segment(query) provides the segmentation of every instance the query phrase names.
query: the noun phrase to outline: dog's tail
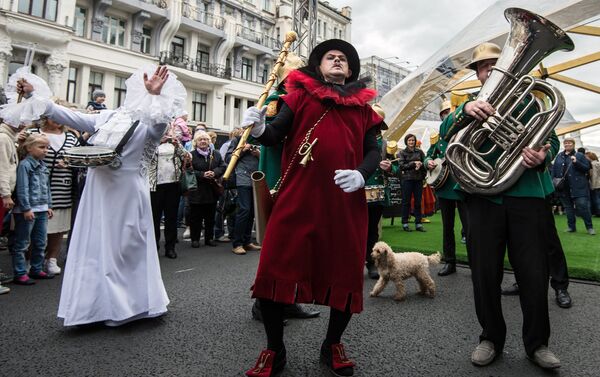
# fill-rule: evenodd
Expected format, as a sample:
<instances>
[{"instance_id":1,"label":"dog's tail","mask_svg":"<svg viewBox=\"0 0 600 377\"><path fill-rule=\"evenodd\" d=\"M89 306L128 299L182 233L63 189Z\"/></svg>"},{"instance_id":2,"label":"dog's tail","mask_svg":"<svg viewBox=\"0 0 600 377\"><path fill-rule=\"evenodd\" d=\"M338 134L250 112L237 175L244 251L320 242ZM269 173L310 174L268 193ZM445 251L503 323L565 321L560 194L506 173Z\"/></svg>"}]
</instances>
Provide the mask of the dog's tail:
<instances>
[{"instance_id":1,"label":"dog's tail","mask_svg":"<svg viewBox=\"0 0 600 377\"><path fill-rule=\"evenodd\" d=\"M441 254L438 252L434 253L436 254L432 254L428 256L427 257L428 262L431 266L431 264L439 264L441 260Z\"/></svg>"}]
</instances>

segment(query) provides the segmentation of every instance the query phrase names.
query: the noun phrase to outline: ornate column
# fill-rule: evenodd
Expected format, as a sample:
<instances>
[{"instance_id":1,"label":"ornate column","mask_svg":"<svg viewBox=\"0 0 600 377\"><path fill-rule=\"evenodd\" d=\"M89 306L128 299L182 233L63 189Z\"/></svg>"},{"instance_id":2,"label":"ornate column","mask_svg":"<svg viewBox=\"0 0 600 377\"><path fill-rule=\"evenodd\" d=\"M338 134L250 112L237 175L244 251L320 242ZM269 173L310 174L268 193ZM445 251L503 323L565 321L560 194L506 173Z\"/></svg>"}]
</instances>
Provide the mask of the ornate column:
<instances>
[{"instance_id":1,"label":"ornate column","mask_svg":"<svg viewBox=\"0 0 600 377\"><path fill-rule=\"evenodd\" d=\"M68 56L66 50L55 50L46 60L46 66L48 70L49 74L48 79L48 83L49 87L54 95L61 98L64 98L64 94L62 91L62 85L64 81L64 76L65 70L69 65L69 61Z\"/></svg>"},{"instance_id":2,"label":"ornate column","mask_svg":"<svg viewBox=\"0 0 600 377\"><path fill-rule=\"evenodd\" d=\"M112 5L112 0L94 0L92 20L92 32L91 39L95 41L102 41L102 31L104 24L104 19L106 10Z\"/></svg>"},{"instance_id":3,"label":"ornate column","mask_svg":"<svg viewBox=\"0 0 600 377\"><path fill-rule=\"evenodd\" d=\"M150 18L150 14L144 11L140 11L135 13L132 18L133 20L131 34L131 51L141 52L141 44L143 32L143 25L146 20Z\"/></svg>"},{"instance_id":4,"label":"ornate column","mask_svg":"<svg viewBox=\"0 0 600 377\"><path fill-rule=\"evenodd\" d=\"M242 65L242 56L245 52L249 51L249 47L245 46L238 46L233 49L232 75L232 77L241 77Z\"/></svg>"},{"instance_id":5,"label":"ornate column","mask_svg":"<svg viewBox=\"0 0 600 377\"><path fill-rule=\"evenodd\" d=\"M8 65L10 61L10 57L12 56L12 40L7 34L0 30L0 87L4 87L7 81L8 69Z\"/></svg>"}]
</instances>

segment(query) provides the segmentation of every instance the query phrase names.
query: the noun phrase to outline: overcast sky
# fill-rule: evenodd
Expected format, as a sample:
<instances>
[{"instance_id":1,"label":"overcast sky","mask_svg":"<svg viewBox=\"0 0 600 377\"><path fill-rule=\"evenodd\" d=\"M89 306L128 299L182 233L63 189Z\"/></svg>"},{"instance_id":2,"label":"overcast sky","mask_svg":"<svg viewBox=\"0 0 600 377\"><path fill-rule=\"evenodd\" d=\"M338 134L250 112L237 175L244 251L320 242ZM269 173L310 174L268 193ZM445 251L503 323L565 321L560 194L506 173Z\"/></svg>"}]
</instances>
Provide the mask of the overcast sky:
<instances>
[{"instance_id":1,"label":"overcast sky","mask_svg":"<svg viewBox=\"0 0 600 377\"><path fill-rule=\"evenodd\" d=\"M495 2L494 0L420 0L329 0L330 6L340 9L345 6L352 6L352 42L362 58L374 55L387 59L393 63L408 62L400 65L409 66L419 65L453 37L489 6ZM551 81L555 85L559 87L565 96L568 108L577 120L586 121L600 116L600 95ZM591 53L599 50L599 37L583 37L570 34L576 44L576 50L568 55L558 52L549 58L546 66ZM600 86L600 61L587 66L563 72L561 74ZM600 126L582 131L583 139L600 147ZM600 22L596 21L591 25L600 26Z\"/></svg>"}]
</instances>

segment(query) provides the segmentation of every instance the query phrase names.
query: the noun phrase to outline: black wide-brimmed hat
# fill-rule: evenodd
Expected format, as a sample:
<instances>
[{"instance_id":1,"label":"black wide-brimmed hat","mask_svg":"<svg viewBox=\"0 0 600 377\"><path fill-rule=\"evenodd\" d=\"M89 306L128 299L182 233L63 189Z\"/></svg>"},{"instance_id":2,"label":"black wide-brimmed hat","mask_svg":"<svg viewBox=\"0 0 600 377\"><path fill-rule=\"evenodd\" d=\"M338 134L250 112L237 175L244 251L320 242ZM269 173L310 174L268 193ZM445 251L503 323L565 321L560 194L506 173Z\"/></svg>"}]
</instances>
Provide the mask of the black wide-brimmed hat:
<instances>
[{"instance_id":1,"label":"black wide-brimmed hat","mask_svg":"<svg viewBox=\"0 0 600 377\"><path fill-rule=\"evenodd\" d=\"M359 56L355 48L349 43L340 39L329 39L317 45L310 54L307 68L312 72L317 73L316 67L320 65L322 57L329 51L334 50L338 50L344 53L348 60L349 68L351 71L351 76L346 81L346 83L358 80L360 69L360 61Z\"/></svg>"}]
</instances>

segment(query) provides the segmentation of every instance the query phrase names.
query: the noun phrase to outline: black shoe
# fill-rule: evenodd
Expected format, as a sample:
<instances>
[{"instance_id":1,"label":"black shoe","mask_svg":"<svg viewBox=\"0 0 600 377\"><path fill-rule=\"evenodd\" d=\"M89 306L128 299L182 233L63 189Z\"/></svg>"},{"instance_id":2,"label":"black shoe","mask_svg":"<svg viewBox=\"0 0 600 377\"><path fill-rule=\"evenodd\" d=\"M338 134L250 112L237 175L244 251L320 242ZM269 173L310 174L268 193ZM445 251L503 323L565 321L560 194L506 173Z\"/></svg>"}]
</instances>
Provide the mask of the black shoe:
<instances>
[{"instance_id":1,"label":"black shoe","mask_svg":"<svg viewBox=\"0 0 600 377\"><path fill-rule=\"evenodd\" d=\"M191 247L194 248L199 248L200 246L200 245L199 241L192 241L191 243Z\"/></svg>"},{"instance_id":2,"label":"black shoe","mask_svg":"<svg viewBox=\"0 0 600 377\"><path fill-rule=\"evenodd\" d=\"M405 225L403 225L403 230L407 232L412 232L412 231L407 224Z\"/></svg>"},{"instance_id":3,"label":"black shoe","mask_svg":"<svg viewBox=\"0 0 600 377\"><path fill-rule=\"evenodd\" d=\"M570 308L572 305L572 300L567 290L565 289L557 289L556 292L556 301L559 307L564 308Z\"/></svg>"},{"instance_id":4,"label":"black shoe","mask_svg":"<svg viewBox=\"0 0 600 377\"><path fill-rule=\"evenodd\" d=\"M504 295L508 296L515 295L519 295L519 287L517 283L514 283L514 284L510 286L507 288L501 290L501 294Z\"/></svg>"},{"instance_id":5,"label":"black shoe","mask_svg":"<svg viewBox=\"0 0 600 377\"><path fill-rule=\"evenodd\" d=\"M451 274L456 273L456 267L455 263L446 263L438 273L439 276L446 276Z\"/></svg>"},{"instance_id":6,"label":"black shoe","mask_svg":"<svg viewBox=\"0 0 600 377\"><path fill-rule=\"evenodd\" d=\"M314 318L320 315L320 311L309 311L305 309L301 306L297 304L293 304L289 305L285 305L283 310L283 314L284 318L292 318L303 319Z\"/></svg>"},{"instance_id":7,"label":"black shoe","mask_svg":"<svg viewBox=\"0 0 600 377\"><path fill-rule=\"evenodd\" d=\"M172 259L176 259L177 257L177 256L176 252L172 249L170 250L166 250L165 255L168 258Z\"/></svg>"},{"instance_id":8,"label":"black shoe","mask_svg":"<svg viewBox=\"0 0 600 377\"><path fill-rule=\"evenodd\" d=\"M255 300L251 310L252 314L252 318L257 321L262 322L262 314L260 309L260 305L258 300Z\"/></svg>"},{"instance_id":9,"label":"black shoe","mask_svg":"<svg viewBox=\"0 0 600 377\"><path fill-rule=\"evenodd\" d=\"M421 232L426 232L426 231L422 225L420 226L416 226L416 231Z\"/></svg>"},{"instance_id":10,"label":"black shoe","mask_svg":"<svg viewBox=\"0 0 600 377\"><path fill-rule=\"evenodd\" d=\"M261 313L259 301L255 299L254 303L251 310L253 319L259 321L259 322L263 322L262 317L262 313ZM288 322L285 318L283 321L283 325L286 326Z\"/></svg>"},{"instance_id":11,"label":"black shoe","mask_svg":"<svg viewBox=\"0 0 600 377\"><path fill-rule=\"evenodd\" d=\"M212 247L216 247L217 246L216 242L215 242L212 240L206 240L205 243L205 245Z\"/></svg>"},{"instance_id":12,"label":"black shoe","mask_svg":"<svg viewBox=\"0 0 600 377\"><path fill-rule=\"evenodd\" d=\"M371 279L375 280L379 279L379 275L378 270L374 264L367 264L368 276Z\"/></svg>"}]
</instances>

